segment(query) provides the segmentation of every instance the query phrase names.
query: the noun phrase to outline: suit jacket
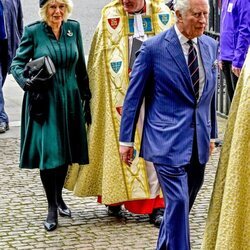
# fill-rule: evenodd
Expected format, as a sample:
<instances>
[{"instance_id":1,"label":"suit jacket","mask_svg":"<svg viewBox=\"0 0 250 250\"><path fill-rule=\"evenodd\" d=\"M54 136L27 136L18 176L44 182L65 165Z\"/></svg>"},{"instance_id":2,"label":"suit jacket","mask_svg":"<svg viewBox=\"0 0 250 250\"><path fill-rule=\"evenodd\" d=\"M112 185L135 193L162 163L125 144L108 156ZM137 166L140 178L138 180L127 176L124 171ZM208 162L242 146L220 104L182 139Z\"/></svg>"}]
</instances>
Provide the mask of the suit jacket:
<instances>
[{"instance_id":1,"label":"suit jacket","mask_svg":"<svg viewBox=\"0 0 250 250\"><path fill-rule=\"evenodd\" d=\"M203 164L207 162L209 157L209 148L210 138L217 138L217 132L215 96L217 73L215 61L217 56L217 42L210 37L203 35L197 39L204 67L205 75L205 83L202 95L197 103L194 93L188 67L183 53L182 48L174 28L173 28L152 38L143 43L140 53L135 62L131 77L130 85L127 92L124 103L120 131L120 142L133 142L138 116L143 99L145 99L145 116L140 155L146 160L156 163L177 166L188 164L191 158L194 138L197 138L197 142L199 162Z\"/></svg>"}]
</instances>

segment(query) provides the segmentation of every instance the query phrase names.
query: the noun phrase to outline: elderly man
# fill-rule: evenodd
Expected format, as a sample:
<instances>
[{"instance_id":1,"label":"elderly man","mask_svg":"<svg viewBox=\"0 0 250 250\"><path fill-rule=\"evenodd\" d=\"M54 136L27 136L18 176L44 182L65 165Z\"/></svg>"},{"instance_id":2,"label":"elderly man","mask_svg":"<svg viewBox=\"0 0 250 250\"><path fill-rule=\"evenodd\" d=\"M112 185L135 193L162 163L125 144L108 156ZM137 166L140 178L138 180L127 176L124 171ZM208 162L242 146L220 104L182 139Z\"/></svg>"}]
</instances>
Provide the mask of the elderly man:
<instances>
[{"instance_id":1,"label":"elderly man","mask_svg":"<svg viewBox=\"0 0 250 250\"><path fill-rule=\"evenodd\" d=\"M20 0L0 0L0 60L0 133L6 132L9 128L9 121L8 116L4 109L4 105L3 86L13 58L15 55L16 50L21 38L23 30L23 17L21 4Z\"/></svg>"},{"instance_id":2,"label":"elderly man","mask_svg":"<svg viewBox=\"0 0 250 250\"><path fill-rule=\"evenodd\" d=\"M214 140L217 136L215 100L215 93L217 74L216 66L217 44L212 38L203 35L208 20L209 10L208 0L180 0L175 3L177 22L174 27L144 42L134 65L128 90L124 101L120 132L120 150L121 158L126 164L130 165L133 158L133 147L135 128L143 100L145 104L145 115L140 156L154 164L166 204L163 221L160 228L157 249L180 250L190 250L189 229L189 213L198 192L203 182L205 166L214 147Z\"/></svg>"},{"instance_id":3,"label":"elderly man","mask_svg":"<svg viewBox=\"0 0 250 250\"><path fill-rule=\"evenodd\" d=\"M91 108L93 123L90 128L89 135L89 146L90 164L85 168L81 169L77 179L76 184L74 178L76 166L71 166L66 187L70 189L74 188L74 193L78 196L97 196L100 203L108 205L108 215L121 216L121 205L124 204L126 209L133 213L140 214L150 214L150 222L159 227L163 214L164 202L161 193L156 173L152 164L139 158L140 137L143 118L143 109L140 117L141 121L138 124L136 144L134 153L135 157L132 168L128 168L120 159L118 142L120 121L125 93L129 84L129 73L133 65L135 54L144 40L170 27L174 20L173 14L165 4L163 0L116 0L105 6L102 12L102 16L94 36L89 56L88 71L92 95Z\"/></svg>"}]
</instances>

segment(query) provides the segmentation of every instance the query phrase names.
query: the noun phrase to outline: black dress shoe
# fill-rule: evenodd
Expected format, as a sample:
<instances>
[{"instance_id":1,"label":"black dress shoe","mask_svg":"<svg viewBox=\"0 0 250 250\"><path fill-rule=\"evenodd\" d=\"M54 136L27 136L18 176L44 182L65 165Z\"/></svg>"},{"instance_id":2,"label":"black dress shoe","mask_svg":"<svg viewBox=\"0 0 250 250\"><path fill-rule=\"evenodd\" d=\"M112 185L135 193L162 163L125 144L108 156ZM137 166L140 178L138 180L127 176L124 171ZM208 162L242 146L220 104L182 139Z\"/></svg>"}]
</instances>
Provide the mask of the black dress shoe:
<instances>
[{"instance_id":1,"label":"black dress shoe","mask_svg":"<svg viewBox=\"0 0 250 250\"><path fill-rule=\"evenodd\" d=\"M154 224L155 227L159 228L163 219L164 209L160 208L158 209L154 209L152 213L150 215L149 213L150 224Z\"/></svg>"},{"instance_id":2,"label":"black dress shoe","mask_svg":"<svg viewBox=\"0 0 250 250\"><path fill-rule=\"evenodd\" d=\"M111 216L117 217L119 218L123 217L123 214L122 209L120 205L116 206L107 206L108 208L108 215Z\"/></svg>"},{"instance_id":3,"label":"black dress shoe","mask_svg":"<svg viewBox=\"0 0 250 250\"><path fill-rule=\"evenodd\" d=\"M8 129L9 131L9 124L5 122L0 122L0 133L5 133Z\"/></svg>"},{"instance_id":4,"label":"black dress shoe","mask_svg":"<svg viewBox=\"0 0 250 250\"><path fill-rule=\"evenodd\" d=\"M57 212L57 210L53 211L49 211L48 213L48 217L47 215L46 221L44 221L44 228L48 231L52 231L56 229L58 225Z\"/></svg>"},{"instance_id":5,"label":"black dress shoe","mask_svg":"<svg viewBox=\"0 0 250 250\"><path fill-rule=\"evenodd\" d=\"M65 217L63 216L70 217L71 217L71 211L66 205L66 208L58 207L58 209L59 215Z\"/></svg>"},{"instance_id":6,"label":"black dress shoe","mask_svg":"<svg viewBox=\"0 0 250 250\"><path fill-rule=\"evenodd\" d=\"M155 227L160 228L161 223L163 219L163 216L161 215L157 215L153 224L154 224Z\"/></svg>"},{"instance_id":7,"label":"black dress shoe","mask_svg":"<svg viewBox=\"0 0 250 250\"><path fill-rule=\"evenodd\" d=\"M217 139L215 141L215 147L221 147L223 143L223 140Z\"/></svg>"}]
</instances>

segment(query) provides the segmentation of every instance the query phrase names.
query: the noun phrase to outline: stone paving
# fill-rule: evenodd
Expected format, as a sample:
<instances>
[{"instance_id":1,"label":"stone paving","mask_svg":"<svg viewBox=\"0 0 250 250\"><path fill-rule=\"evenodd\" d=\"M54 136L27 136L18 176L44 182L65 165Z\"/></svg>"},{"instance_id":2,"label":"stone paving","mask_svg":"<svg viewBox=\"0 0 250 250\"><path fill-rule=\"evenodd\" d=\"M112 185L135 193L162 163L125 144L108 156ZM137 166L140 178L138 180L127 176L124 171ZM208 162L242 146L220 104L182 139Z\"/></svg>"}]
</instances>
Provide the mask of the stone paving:
<instances>
[{"instance_id":1,"label":"stone paving","mask_svg":"<svg viewBox=\"0 0 250 250\"><path fill-rule=\"evenodd\" d=\"M18 168L19 148L19 136L11 136L5 137L0 134L0 250L13 249L50 249L59 250L82 249L86 250L97 249L122 249L126 250L135 249L137 250L146 249L150 250L155 249L158 233L158 229L149 224L149 220L148 216L137 216L125 212L125 218L121 219L114 218L107 215L106 207L97 203L95 198L84 198L74 197L69 191L64 191L64 196L66 202L72 210L72 218L59 218L59 226L57 230L49 233L44 230L42 223L46 215L46 204L45 195L40 180L38 170L21 170ZM200 192L190 216L191 244L193 250L200 249L207 211L218 161L220 150L218 147L207 165L204 185ZM226 123L226 119L219 118L220 139L223 135ZM12 131L12 127L5 134L11 135Z\"/></svg>"}]
</instances>

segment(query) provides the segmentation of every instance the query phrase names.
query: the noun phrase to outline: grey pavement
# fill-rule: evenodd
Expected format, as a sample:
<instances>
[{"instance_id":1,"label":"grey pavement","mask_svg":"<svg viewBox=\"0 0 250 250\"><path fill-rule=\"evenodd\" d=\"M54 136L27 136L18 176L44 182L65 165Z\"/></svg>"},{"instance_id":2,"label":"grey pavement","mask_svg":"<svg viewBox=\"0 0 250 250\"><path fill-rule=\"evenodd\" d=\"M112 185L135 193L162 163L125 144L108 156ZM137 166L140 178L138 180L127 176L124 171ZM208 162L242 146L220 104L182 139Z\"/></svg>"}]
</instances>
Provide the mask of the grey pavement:
<instances>
[{"instance_id":1,"label":"grey pavement","mask_svg":"<svg viewBox=\"0 0 250 250\"><path fill-rule=\"evenodd\" d=\"M19 146L20 142L19 138L21 105L23 92L10 75L5 84L4 89L6 108L10 118L10 130L3 134L0 134L0 250L13 249L67 249L82 249L86 250L97 249L134 249L138 250L142 249L146 249L150 250L155 249L158 233L158 229L149 224L149 219L147 215L139 216L125 212L125 218L121 219L114 218L107 215L106 207L97 203L95 197L87 198L81 198L73 196L71 192L64 190L64 195L66 202L72 210L72 218L59 218L59 226L57 230L49 233L44 230L42 223L46 216L46 204L45 195L40 180L38 170L21 170L18 168L19 154ZM200 249L205 222L215 174L219 157L220 149L216 149L207 166L205 180L202 190L200 192L190 216L191 240L192 249ZM223 138L226 120L218 117L220 133L220 138Z\"/></svg>"}]
</instances>

